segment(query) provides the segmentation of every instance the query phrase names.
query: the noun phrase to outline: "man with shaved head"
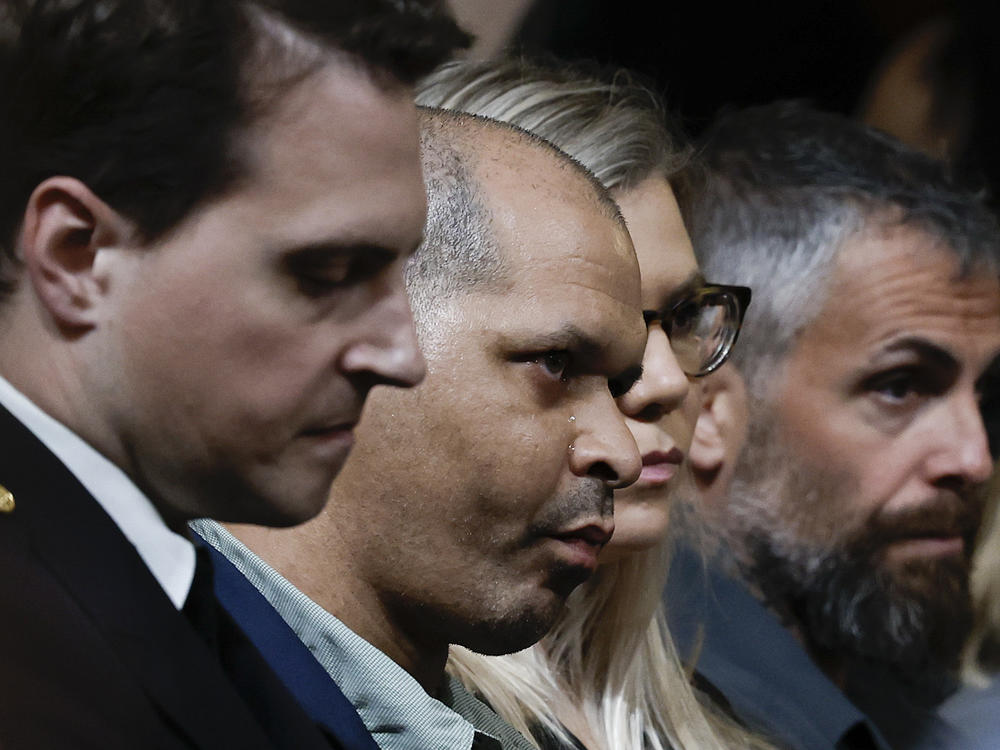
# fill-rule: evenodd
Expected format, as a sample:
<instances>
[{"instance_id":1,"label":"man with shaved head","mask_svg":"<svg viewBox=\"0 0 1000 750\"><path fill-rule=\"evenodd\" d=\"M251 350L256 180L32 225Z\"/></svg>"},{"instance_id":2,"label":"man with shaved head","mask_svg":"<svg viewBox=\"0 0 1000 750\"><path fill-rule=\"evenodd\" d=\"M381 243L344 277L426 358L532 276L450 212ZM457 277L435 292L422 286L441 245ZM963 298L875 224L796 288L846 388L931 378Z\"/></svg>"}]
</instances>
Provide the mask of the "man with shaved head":
<instances>
[{"instance_id":1,"label":"man with shaved head","mask_svg":"<svg viewBox=\"0 0 1000 750\"><path fill-rule=\"evenodd\" d=\"M644 342L637 265L631 243L615 204L584 169L548 143L509 126L464 114L422 111L422 160L430 198L425 241L406 269L406 283L427 368L426 380L414 390L375 388L356 433L356 445L335 486L327 509L314 521L293 531L199 523L198 530L248 578L228 577L241 594L229 598L232 613L243 623L256 622L271 603L287 624L284 639L260 632L261 647L275 655L297 635L348 697L381 747L414 748L531 747L527 742L444 673L449 644L457 643L485 653L506 653L528 647L549 629L569 593L595 570L599 551L612 532L612 491L636 480L641 460L614 401L638 377ZM283 676L299 695L317 689L286 669Z\"/></svg>"}]
</instances>

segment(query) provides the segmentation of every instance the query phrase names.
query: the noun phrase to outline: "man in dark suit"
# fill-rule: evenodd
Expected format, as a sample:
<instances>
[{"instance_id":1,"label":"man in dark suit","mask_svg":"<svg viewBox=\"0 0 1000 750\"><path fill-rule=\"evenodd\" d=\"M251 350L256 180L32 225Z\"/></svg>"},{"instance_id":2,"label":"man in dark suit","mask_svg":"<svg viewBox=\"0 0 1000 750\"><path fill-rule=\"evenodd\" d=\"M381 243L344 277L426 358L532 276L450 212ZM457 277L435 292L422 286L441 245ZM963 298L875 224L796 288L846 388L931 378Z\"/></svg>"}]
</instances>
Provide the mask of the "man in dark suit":
<instances>
[{"instance_id":1,"label":"man in dark suit","mask_svg":"<svg viewBox=\"0 0 1000 750\"><path fill-rule=\"evenodd\" d=\"M465 38L432 2L309 3L278 0L28 0L0 5L0 164L0 341L0 744L1 748L312 748L329 744L214 600L209 567L185 535L184 522L195 515L282 526L317 514L347 453L366 393L376 384L414 385L424 375L401 278L401 265L420 240L425 212L411 84Z\"/></svg>"}]
</instances>

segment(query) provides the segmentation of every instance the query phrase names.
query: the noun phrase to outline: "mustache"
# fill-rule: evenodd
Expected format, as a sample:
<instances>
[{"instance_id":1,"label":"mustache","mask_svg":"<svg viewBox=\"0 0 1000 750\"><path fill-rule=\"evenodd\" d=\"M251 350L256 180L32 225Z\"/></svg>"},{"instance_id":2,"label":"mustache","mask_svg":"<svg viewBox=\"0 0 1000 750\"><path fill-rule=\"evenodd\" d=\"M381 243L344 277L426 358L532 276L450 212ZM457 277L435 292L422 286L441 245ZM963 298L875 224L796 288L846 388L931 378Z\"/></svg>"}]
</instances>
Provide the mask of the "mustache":
<instances>
[{"instance_id":1,"label":"mustache","mask_svg":"<svg viewBox=\"0 0 1000 750\"><path fill-rule=\"evenodd\" d=\"M880 546L908 539L926 537L959 536L966 542L966 553L970 552L982 521L983 505L978 494L973 492L959 494L948 492L939 494L917 507L901 511L877 514L864 526L863 536L867 546Z\"/></svg>"},{"instance_id":2,"label":"mustache","mask_svg":"<svg viewBox=\"0 0 1000 750\"><path fill-rule=\"evenodd\" d=\"M528 531L531 536L547 536L553 532L570 527L583 520L613 517L613 490L602 482L595 480L588 480L570 491L560 495L530 527Z\"/></svg>"}]
</instances>

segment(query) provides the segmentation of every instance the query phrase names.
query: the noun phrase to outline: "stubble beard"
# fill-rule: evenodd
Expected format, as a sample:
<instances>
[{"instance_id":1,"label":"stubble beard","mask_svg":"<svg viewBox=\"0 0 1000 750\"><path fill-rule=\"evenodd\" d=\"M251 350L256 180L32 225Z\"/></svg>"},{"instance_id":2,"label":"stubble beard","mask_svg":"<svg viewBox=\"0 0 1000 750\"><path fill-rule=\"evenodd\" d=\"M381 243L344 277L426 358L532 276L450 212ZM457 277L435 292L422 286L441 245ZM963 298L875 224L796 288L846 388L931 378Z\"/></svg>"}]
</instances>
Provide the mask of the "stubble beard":
<instances>
[{"instance_id":1,"label":"stubble beard","mask_svg":"<svg viewBox=\"0 0 1000 750\"><path fill-rule=\"evenodd\" d=\"M980 522L981 505L966 492L946 491L919 511L892 517L849 518L836 512L853 490L846 481L817 466L807 467L783 445L771 423L759 419L752 422L747 443L738 461L730 496L729 535L738 551L740 572L769 607L802 637L808 651L819 664L850 675L854 670L888 675L915 703L934 706L951 691L958 657L972 624L968 553ZM967 554L935 558L915 558L890 565L885 558L887 546L910 529L941 528L963 534Z\"/></svg>"},{"instance_id":2,"label":"stubble beard","mask_svg":"<svg viewBox=\"0 0 1000 750\"><path fill-rule=\"evenodd\" d=\"M452 634L450 640L475 652L490 655L508 654L531 646L544 636L564 613L567 598L591 576L578 568L557 564L544 571L541 597L548 603L541 607L519 599L518 589L500 575L494 580L484 581L481 590L490 592L470 619L465 613L460 617L454 617L452 612L439 612L435 617L441 629ZM613 494L611 488L596 480L588 479L552 500L547 506L543 515L530 527L522 544L528 546L547 534L570 526L578 519L592 515L609 515L613 506Z\"/></svg>"}]
</instances>

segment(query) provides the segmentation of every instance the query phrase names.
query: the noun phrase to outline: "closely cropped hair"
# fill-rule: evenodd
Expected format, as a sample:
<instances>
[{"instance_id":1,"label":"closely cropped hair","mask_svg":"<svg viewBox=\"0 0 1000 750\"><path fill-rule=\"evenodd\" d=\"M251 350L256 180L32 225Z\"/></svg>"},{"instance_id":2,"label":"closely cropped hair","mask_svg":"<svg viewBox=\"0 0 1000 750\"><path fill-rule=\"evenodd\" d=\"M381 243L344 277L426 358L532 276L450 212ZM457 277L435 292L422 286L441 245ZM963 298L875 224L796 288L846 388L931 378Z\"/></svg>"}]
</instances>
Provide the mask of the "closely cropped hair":
<instances>
[{"instance_id":1,"label":"closely cropped hair","mask_svg":"<svg viewBox=\"0 0 1000 750\"><path fill-rule=\"evenodd\" d=\"M134 221L147 240L154 240L179 223L195 205L225 190L247 170L236 148L237 136L294 82L337 54L370 71L379 80L410 83L444 60L468 38L440 8L440 0L353 0L349 2L294 0L6 0L0 8L0 154L5 176L0 185L0 296L16 286L15 244L24 208L33 189L51 175L75 176L117 211Z\"/></svg>"},{"instance_id":2,"label":"closely cropped hair","mask_svg":"<svg viewBox=\"0 0 1000 750\"><path fill-rule=\"evenodd\" d=\"M713 750L768 747L723 718L708 715L697 702L678 659L659 604L672 551L666 541L658 547L600 567L597 573L571 595L565 612L548 635L536 646L512 655L489 658L454 645L447 668L488 701L513 727L539 742L549 735L568 741L557 714L560 699L578 708L601 747L617 750ZM606 80L586 76L574 69L521 60L449 63L418 85L417 103L488 116L522 127L551 141L588 167L614 194L622 194L654 175L685 186L691 155L684 138L673 130L657 97L621 71Z\"/></svg>"},{"instance_id":3,"label":"closely cropped hair","mask_svg":"<svg viewBox=\"0 0 1000 750\"><path fill-rule=\"evenodd\" d=\"M428 200L428 210L423 241L419 249L408 262L405 271L406 285L422 345L428 346L429 316L440 309L443 302L464 291L496 283L504 275L504 262L491 226L491 215L483 200L475 175L475 156L467 142L454 136L463 124L455 114L422 108L420 112L421 161ZM471 118L465 117L467 128L472 126Z\"/></svg>"},{"instance_id":4,"label":"closely cropped hair","mask_svg":"<svg viewBox=\"0 0 1000 750\"><path fill-rule=\"evenodd\" d=\"M477 287L486 288L503 280L505 262L492 228L492 215L483 198L478 176L483 131L492 130L509 138L512 143L521 143L539 150L589 184L596 208L625 228L619 208L605 188L586 167L545 139L514 124L473 113L452 111L420 105L421 156L428 201L428 213L423 243L406 266L405 281L422 343L427 346L426 336L430 333L430 315L440 312L441 302Z\"/></svg>"},{"instance_id":5,"label":"closely cropped hair","mask_svg":"<svg viewBox=\"0 0 1000 750\"><path fill-rule=\"evenodd\" d=\"M736 282L753 286L756 301L741 330L741 343L732 356L755 397L766 397L763 373L774 373L797 336L822 306L836 258L843 243L859 232L900 223L923 230L956 255L962 274L986 269L994 273L1000 266L1000 237L995 217L976 194L956 182L943 164L903 145L887 135L837 114L820 112L800 102L781 102L723 115L706 134L701 152L708 174L708 185L691 209L691 238L706 276L721 283Z\"/></svg>"}]
</instances>

